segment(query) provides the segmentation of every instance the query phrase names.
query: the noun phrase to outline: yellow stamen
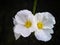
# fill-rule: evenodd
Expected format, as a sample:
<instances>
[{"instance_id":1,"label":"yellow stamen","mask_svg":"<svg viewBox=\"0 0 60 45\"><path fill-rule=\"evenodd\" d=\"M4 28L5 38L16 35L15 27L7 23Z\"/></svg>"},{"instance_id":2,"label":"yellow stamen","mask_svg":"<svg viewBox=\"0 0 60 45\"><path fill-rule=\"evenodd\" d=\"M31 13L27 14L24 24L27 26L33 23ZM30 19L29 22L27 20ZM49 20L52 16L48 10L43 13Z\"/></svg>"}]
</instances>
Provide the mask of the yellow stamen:
<instances>
[{"instance_id":1,"label":"yellow stamen","mask_svg":"<svg viewBox=\"0 0 60 45\"><path fill-rule=\"evenodd\" d=\"M38 22L37 25L38 29L42 29L43 27L43 23L42 22Z\"/></svg>"},{"instance_id":2,"label":"yellow stamen","mask_svg":"<svg viewBox=\"0 0 60 45\"><path fill-rule=\"evenodd\" d=\"M32 25L31 21L28 20L26 21L24 26L27 28L30 28Z\"/></svg>"}]
</instances>

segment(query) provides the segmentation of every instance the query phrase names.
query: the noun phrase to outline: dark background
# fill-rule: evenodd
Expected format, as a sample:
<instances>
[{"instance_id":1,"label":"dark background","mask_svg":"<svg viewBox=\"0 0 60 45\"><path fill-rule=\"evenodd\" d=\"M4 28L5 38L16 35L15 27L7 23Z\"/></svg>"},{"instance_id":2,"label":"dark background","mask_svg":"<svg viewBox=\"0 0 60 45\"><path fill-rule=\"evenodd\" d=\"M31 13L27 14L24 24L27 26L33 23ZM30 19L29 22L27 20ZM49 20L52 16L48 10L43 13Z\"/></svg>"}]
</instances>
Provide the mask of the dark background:
<instances>
[{"instance_id":1,"label":"dark background","mask_svg":"<svg viewBox=\"0 0 60 45\"><path fill-rule=\"evenodd\" d=\"M13 22L12 18L16 15L14 14L18 13L16 12L23 9L27 9L31 11L32 11L33 5L34 0L0 0L0 45L60 45L60 27L59 29L60 25L60 4L59 0L38 0L36 12L47 12L45 11L52 13L56 20L56 23L54 28L53 28L55 33L51 36L53 36L51 40L47 42L38 41L35 37L36 36L32 35L26 38L23 38L22 36L17 40L16 41L14 36L13 29L13 25L14 27Z\"/></svg>"}]
</instances>

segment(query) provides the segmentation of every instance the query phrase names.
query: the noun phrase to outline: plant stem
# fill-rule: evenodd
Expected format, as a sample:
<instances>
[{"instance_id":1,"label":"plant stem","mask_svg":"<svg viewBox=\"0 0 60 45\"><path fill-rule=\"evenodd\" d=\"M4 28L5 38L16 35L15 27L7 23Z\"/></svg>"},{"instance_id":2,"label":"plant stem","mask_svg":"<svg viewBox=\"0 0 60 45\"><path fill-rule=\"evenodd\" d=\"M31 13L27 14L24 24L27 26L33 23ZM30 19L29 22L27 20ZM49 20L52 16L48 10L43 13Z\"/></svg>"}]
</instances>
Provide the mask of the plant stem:
<instances>
[{"instance_id":1,"label":"plant stem","mask_svg":"<svg viewBox=\"0 0 60 45\"><path fill-rule=\"evenodd\" d=\"M33 10L33 14L35 14L37 4L37 0L34 0Z\"/></svg>"}]
</instances>

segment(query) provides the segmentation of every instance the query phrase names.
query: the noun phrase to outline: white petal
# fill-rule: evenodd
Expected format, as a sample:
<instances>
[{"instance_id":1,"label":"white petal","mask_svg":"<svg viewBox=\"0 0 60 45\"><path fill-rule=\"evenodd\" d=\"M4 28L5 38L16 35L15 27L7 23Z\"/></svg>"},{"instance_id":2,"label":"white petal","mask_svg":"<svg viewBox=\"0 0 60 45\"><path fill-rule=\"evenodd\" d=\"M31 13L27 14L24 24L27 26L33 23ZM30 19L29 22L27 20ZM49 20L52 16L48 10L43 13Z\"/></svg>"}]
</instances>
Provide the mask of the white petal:
<instances>
[{"instance_id":1,"label":"white petal","mask_svg":"<svg viewBox=\"0 0 60 45\"><path fill-rule=\"evenodd\" d=\"M47 33L42 30L40 31L35 32L35 36L38 40L45 41L45 42L50 40L52 36L48 33Z\"/></svg>"},{"instance_id":2,"label":"white petal","mask_svg":"<svg viewBox=\"0 0 60 45\"><path fill-rule=\"evenodd\" d=\"M53 29L42 29L47 33L53 34L54 33Z\"/></svg>"},{"instance_id":3,"label":"white petal","mask_svg":"<svg viewBox=\"0 0 60 45\"><path fill-rule=\"evenodd\" d=\"M31 33L35 31L35 27L34 26L30 28L29 29Z\"/></svg>"},{"instance_id":4,"label":"white petal","mask_svg":"<svg viewBox=\"0 0 60 45\"><path fill-rule=\"evenodd\" d=\"M55 24L56 22L55 23L55 18L51 13L47 12L44 12L42 13L43 17L43 22L47 25Z\"/></svg>"},{"instance_id":5,"label":"white petal","mask_svg":"<svg viewBox=\"0 0 60 45\"><path fill-rule=\"evenodd\" d=\"M43 28L44 29L51 29L55 26L51 25L47 25L45 24Z\"/></svg>"},{"instance_id":6,"label":"white petal","mask_svg":"<svg viewBox=\"0 0 60 45\"><path fill-rule=\"evenodd\" d=\"M36 21L42 21L43 17L42 13L36 13L35 16Z\"/></svg>"},{"instance_id":7,"label":"white petal","mask_svg":"<svg viewBox=\"0 0 60 45\"><path fill-rule=\"evenodd\" d=\"M14 33L16 41L20 36L20 34Z\"/></svg>"},{"instance_id":8,"label":"white petal","mask_svg":"<svg viewBox=\"0 0 60 45\"><path fill-rule=\"evenodd\" d=\"M15 17L16 21L21 24L22 23L23 24L29 17L28 18L29 14L31 16L32 15L31 11L26 10L22 10L18 12L17 13Z\"/></svg>"},{"instance_id":9,"label":"white petal","mask_svg":"<svg viewBox=\"0 0 60 45\"><path fill-rule=\"evenodd\" d=\"M18 34L20 34L24 37L28 37L31 33L29 29L26 28L22 25L16 25L14 28L14 32Z\"/></svg>"}]
</instances>

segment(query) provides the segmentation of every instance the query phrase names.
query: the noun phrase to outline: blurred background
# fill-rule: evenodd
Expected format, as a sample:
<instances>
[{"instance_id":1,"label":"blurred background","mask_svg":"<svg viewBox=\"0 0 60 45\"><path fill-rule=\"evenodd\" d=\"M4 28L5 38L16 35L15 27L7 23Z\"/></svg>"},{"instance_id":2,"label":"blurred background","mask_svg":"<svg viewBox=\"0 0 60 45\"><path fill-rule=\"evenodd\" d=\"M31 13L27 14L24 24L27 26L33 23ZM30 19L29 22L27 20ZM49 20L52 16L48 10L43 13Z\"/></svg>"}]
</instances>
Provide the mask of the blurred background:
<instances>
[{"instance_id":1,"label":"blurred background","mask_svg":"<svg viewBox=\"0 0 60 45\"><path fill-rule=\"evenodd\" d=\"M48 12L52 13L56 20L56 23L54 28L53 28L54 30L54 34L51 36L53 36L51 40L47 42L38 41L35 37L36 36L32 35L26 38L23 38L22 36L17 40L16 41L14 36L13 29L13 25L14 27L13 23L13 19L12 19L18 11L25 9L27 9L31 11L33 11L33 4L34 0L0 0L0 45L60 45L60 1L58 0L38 0L37 5L36 13L37 12Z\"/></svg>"}]
</instances>

